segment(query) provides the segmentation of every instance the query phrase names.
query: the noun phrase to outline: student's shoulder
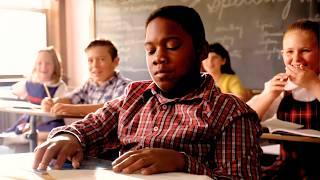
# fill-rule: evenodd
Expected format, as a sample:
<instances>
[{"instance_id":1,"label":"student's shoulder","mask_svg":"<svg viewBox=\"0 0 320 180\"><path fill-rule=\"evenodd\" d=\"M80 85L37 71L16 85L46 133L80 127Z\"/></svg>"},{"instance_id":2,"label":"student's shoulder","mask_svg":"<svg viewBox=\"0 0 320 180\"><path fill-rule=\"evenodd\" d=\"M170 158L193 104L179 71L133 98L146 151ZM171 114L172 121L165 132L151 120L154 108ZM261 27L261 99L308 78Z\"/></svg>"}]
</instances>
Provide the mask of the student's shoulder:
<instances>
[{"instance_id":1,"label":"student's shoulder","mask_svg":"<svg viewBox=\"0 0 320 180\"><path fill-rule=\"evenodd\" d=\"M239 98L232 94L227 93L223 93L219 91L220 92L216 92L210 99L207 100L209 100L211 104L217 104L224 103L222 104L228 103L232 104L236 106L245 106L246 104L241 100Z\"/></svg>"},{"instance_id":2,"label":"student's shoulder","mask_svg":"<svg viewBox=\"0 0 320 180\"><path fill-rule=\"evenodd\" d=\"M149 80L141 80L139 81L133 81L128 84L127 88L129 91L132 90L136 90L140 89L145 90L149 88L153 83L153 81Z\"/></svg>"},{"instance_id":3,"label":"student's shoulder","mask_svg":"<svg viewBox=\"0 0 320 180\"><path fill-rule=\"evenodd\" d=\"M219 108L220 112L223 112L228 114L231 116L237 116L245 114L255 114L255 111L250 108L245 102L241 100L237 97L235 95L218 92L217 92L210 98L208 98L208 103L209 109Z\"/></svg>"},{"instance_id":4,"label":"student's shoulder","mask_svg":"<svg viewBox=\"0 0 320 180\"><path fill-rule=\"evenodd\" d=\"M250 121L254 124L258 126L258 125L260 121L256 112L251 108L244 102L237 97L233 95L229 94L219 93L219 95L215 96L209 104L208 102L208 107L205 109L208 109L208 117L213 119L212 123L213 122L220 122L218 123L213 123L220 127L220 129L223 129L238 121Z\"/></svg>"},{"instance_id":5,"label":"student's shoulder","mask_svg":"<svg viewBox=\"0 0 320 180\"><path fill-rule=\"evenodd\" d=\"M207 102L210 106L210 104L213 106L219 104L224 104L227 100L227 102L238 103L242 104L241 100L239 99L235 96L230 94L222 93L221 91L214 82L211 77L205 76L204 77L206 78L204 84L202 85L204 88L204 98Z\"/></svg>"},{"instance_id":6,"label":"student's shoulder","mask_svg":"<svg viewBox=\"0 0 320 180\"><path fill-rule=\"evenodd\" d=\"M117 72L117 77L118 81L119 81L124 84L130 84L128 83L132 82L132 80L124 76L119 72Z\"/></svg>"}]
</instances>

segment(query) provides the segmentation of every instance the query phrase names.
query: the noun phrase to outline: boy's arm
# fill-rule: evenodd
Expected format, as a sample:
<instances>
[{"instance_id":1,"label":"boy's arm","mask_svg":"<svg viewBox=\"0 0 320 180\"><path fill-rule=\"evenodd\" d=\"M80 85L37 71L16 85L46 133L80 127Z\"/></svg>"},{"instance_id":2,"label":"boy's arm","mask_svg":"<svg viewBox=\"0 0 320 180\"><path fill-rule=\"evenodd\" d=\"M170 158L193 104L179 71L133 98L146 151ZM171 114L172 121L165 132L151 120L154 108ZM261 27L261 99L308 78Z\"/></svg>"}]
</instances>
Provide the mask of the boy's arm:
<instances>
[{"instance_id":1,"label":"boy's arm","mask_svg":"<svg viewBox=\"0 0 320 180\"><path fill-rule=\"evenodd\" d=\"M70 98L61 98L57 97L59 98L53 98L53 102L56 104L59 103L68 104L72 104L72 102Z\"/></svg>"},{"instance_id":2,"label":"boy's arm","mask_svg":"<svg viewBox=\"0 0 320 180\"><path fill-rule=\"evenodd\" d=\"M45 111L45 112L49 112L56 113L55 110L56 103L57 104L71 104L71 100L67 98L61 98L55 97L57 98L51 98L48 97L44 98L41 102L41 109Z\"/></svg>"},{"instance_id":3,"label":"boy's arm","mask_svg":"<svg viewBox=\"0 0 320 180\"><path fill-rule=\"evenodd\" d=\"M74 110L75 109L79 112L85 114L85 115L96 111L98 109L104 106L102 105L104 104L78 104L76 105L72 105L74 106Z\"/></svg>"},{"instance_id":4,"label":"boy's arm","mask_svg":"<svg viewBox=\"0 0 320 180\"><path fill-rule=\"evenodd\" d=\"M56 103L52 109L53 113L59 114L63 114L79 116L84 116L90 113L94 112L98 109L104 106L102 105L104 104L68 104L58 103L57 105Z\"/></svg>"},{"instance_id":5,"label":"boy's arm","mask_svg":"<svg viewBox=\"0 0 320 180\"><path fill-rule=\"evenodd\" d=\"M211 141L216 141L216 146L212 154L208 154L208 158L211 158L216 165L216 169L211 169L204 164L199 163L198 159L196 159L186 154L185 155L186 159L185 162L185 171L196 174L206 174L211 177L221 179L219 178L242 179L260 179L261 172L260 163L261 154L262 152L259 144L260 128L258 118L253 114L243 116L237 118L239 119L234 119L222 133L218 139Z\"/></svg>"},{"instance_id":6,"label":"boy's arm","mask_svg":"<svg viewBox=\"0 0 320 180\"><path fill-rule=\"evenodd\" d=\"M113 101L109 101L107 105L99 109L95 112L88 115L83 119L76 122L71 125L58 127L51 131L48 138L52 138L58 134L64 133L68 133L72 134L77 137L83 148L86 155L93 156L97 156L98 154L102 154L111 149L116 149L120 143L118 139L117 133L118 121L118 110L121 105L119 99Z\"/></svg>"}]
</instances>

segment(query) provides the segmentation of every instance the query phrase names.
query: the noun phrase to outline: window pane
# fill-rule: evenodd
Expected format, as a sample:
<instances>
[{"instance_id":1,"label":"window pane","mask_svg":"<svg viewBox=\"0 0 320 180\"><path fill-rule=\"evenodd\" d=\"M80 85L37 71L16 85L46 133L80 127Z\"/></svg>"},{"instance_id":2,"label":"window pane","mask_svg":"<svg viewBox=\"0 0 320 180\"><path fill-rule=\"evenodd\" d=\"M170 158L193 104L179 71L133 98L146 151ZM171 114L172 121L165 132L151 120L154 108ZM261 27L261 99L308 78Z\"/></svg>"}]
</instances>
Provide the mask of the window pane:
<instances>
[{"instance_id":1,"label":"window pane","mask_svg":"<svg viewBox=\"0 0 320 180\"><path fill-rule=\"evenodd\" d=\"M0 32L0 47L1 51L0 56L0 75L9 75L18 74L29 75L32 69L33 65L36 55L37 51L47 45L46 30L46 17L45 13L22 10L7 10L9 9L1 10L0 8L0 21L1 25Z\"/></svg>"},{"instance_id":2,"label":"window pane","mask_svg":"<svg viewBox=\"0 0 320 180\"><path fill-rule=\"evenodd\" d=\"M0 0L0 7L5 8L3 7L10 8L16 8L14 9L21 8L29 8L38 9L42 9L46 8L49 5L50 1L51 0Z\"/></svg>"}]
</instances>

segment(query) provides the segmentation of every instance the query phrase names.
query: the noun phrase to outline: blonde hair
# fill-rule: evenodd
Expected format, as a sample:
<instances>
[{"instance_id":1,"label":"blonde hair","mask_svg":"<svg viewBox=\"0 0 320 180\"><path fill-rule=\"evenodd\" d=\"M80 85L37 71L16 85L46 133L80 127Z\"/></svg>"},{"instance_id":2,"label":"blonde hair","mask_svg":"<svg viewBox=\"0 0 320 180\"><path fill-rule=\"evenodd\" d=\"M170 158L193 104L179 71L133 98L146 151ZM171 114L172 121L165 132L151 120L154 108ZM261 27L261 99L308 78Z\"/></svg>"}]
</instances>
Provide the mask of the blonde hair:
<instances>
[{"instance_id":1,"label":"blonde hair","mask_svg":"<svg viewBox=\"0 0 320 180\"><path fill-rule=\"evenodd\" d=\"M289 25L287 29L284 34L285 35L289 32L296 30L306 31L310 32L314 34L317 42L318 47L320 47L320 23L316 21L313 21L305 19L301 19Z\"/></svg>"},{"instance_id":2,"label":"blonde hair","mask_svg":"<svg viewBox=\"0 0 320 180\"><path fill-rule=\"evenodd\" d=\"M60 63L60 61L56 52L53 46L50 46L43 49L40 49L38 52L38 54L42 52L45 52L49 54L50 56L54 67L53 68L53 73L51 77L51 83L54 84L59 82L61 78L62 71ZM36 65L37 62L35 62L32 72L31 79L33 80L37 80Z\"/></svg>"}]
</instances>

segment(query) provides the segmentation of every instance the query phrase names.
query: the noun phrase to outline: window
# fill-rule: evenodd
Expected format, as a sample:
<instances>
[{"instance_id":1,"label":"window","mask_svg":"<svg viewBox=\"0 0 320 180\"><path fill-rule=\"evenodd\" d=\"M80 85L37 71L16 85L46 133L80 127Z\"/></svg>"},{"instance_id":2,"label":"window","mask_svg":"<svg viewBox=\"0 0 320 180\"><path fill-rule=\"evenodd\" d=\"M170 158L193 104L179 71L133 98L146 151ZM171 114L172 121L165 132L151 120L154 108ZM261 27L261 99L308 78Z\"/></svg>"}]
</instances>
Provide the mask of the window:
<instances>
[{"instance_id":1,"label":"window","mask_svg":"<svg viewBox=\"0 0 320 180\"><path fill-rule=\"evenodd\" d=\"M1 25L0 32L0 47L1 51L0 56L0 76L13 75L30 75L38 50L47 46L47 21L44 1L36 0L12 0L8 1L0 0L0 21Z\"/></svg>"}]
</instances>

